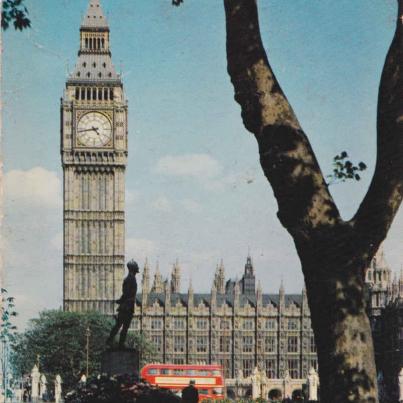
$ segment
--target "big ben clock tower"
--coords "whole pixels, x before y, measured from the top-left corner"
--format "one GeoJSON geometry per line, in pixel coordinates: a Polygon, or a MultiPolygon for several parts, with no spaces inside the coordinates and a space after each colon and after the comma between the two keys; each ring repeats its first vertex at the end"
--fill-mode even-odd
{"type": "Polygon", "coordinates": [[[73,73],[69,76],[61,103],[61,154],[64,178],[64,309],[68,311],[84,311],[95,310],[105,314],[112,314],[114,310],[114,301],[118,298],[124,273],[125,215],[125,169],[127,157],[127,102],[124,95],[121,78],[116,72],[111,60],[109,27],[101,6],[99,0],[90,0],[88,10],[83,19],[80,29],[80,46],[77,63],[73,73]]]}

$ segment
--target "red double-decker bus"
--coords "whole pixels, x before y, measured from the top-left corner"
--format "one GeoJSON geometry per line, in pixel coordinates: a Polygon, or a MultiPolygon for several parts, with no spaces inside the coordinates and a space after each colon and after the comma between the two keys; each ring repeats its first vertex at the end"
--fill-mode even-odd
{"type": "Polygon", "coordinates": [[[195,380],[195,386],[198,390],[199,394],[199,403],[205,399],[220,400],[225,398],[225,387],[222,367],[218,365],[187,365],[165,364],[148,364],[141,369],[141,378],[153,385],[158,385],[159,387],[169,389],[178,394],[187,386],[191,380],[195,380]]]}

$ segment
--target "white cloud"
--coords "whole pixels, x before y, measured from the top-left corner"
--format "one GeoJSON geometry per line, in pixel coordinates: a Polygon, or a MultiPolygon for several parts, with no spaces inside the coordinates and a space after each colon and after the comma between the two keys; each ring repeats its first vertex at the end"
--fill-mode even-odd
{"type": "Polygon", "coordinates": [[[188,211],[192,213],[197,213],[201,212],[202,208],[201,204],[196,201],[192,199],[185,199],[181,201],[181,205],[188,211]]]}
{"type": "Polygon", "coordinates": [[[193,177],[202,180],[213,178],[221,174],[222,168],[218,161],[207,154],[185,154],[176,156],[168,155],[162,158],[157,162],[156,171],[158,173],[166,175],[186,177],[193,177]]]}
{"type": "Polygon", "coordinates": [[[151,204],[154,209],[164,212],[168,212],[172,211],[172,205],[169,199],[165,196],[161,196],[154,200],[152,204],[151,204]]]}
{"type": "Polygon", "coordinates": [[[12,170],[5,174],[4,179],[5,198],[7,202],[27,204],[31,206],[35,206],[55,208],[61,208],[62,204],[62,185],[60,180],[55,172],[49,171],[41,167],[35,167],[27,171],[19,170],[12,170]]]}
{"type": "Polygon", "coordinates": [[[145,259],[150,257],[154,257],[157,253],[158,248],[155,242],[149,239],[141,238],[127,238],[126,241],[126,259],[129,260],[133,258],[138,262],[140,266],[141,266],[145,259]]]}

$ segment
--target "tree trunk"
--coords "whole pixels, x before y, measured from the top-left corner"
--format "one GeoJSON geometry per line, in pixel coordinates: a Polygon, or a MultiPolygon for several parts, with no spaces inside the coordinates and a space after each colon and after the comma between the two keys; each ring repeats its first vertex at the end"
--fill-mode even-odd
{"type": "Polygon", "coordinates": [[[357,262],[353,263],[353,268],[350,262],[354,260],[354,256],[346,255],[342,244],[337,247],[332,243],[327,245],[322,241],[313,256],[303,252],[299,254],[304,272],[313,330],[317,347],[320,384],[320,396],[321,402],[331,403],[358,402],[362,403],[377,402],[377,395],[376,372],[370,323],[366,312],[363,277],[355,266],[357,262]]]}
{"type": "Polygon", "coordinates": [[[293,238],[300,258],[305,279],[313,329],[318,350],[321,401],[325,403],[343,403],[347,402],[368,403],[378,402],[376,372],[370,323],[366,313],[364,289],[364,272],[387,233],[403,197],[403,0],[399,0],[399,15],[396,32],[386,60],[380,86],[378,108],[378,144],[376,169],[369,189],[354,218],[347,222],[343,221],[329,191],[308,139],[301,127],[271,68],[261,41],[256,0],[224,0],[226,16],[228,72],[234,87],[236,101],[240,104],[243,122],[246,128],[255,135],[259,148],[260,160],[264,173],[271,185],[278,203],[278,218],[293,238]]]}

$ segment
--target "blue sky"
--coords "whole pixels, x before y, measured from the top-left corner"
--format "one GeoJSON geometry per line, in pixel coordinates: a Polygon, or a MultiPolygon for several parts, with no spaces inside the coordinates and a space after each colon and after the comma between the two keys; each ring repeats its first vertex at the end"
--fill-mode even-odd
{"type": "MultiPolygon", "coordinates": [[[[242,126],[239,107],[233,99],[233,90],[226,72],[224,12],[222,2],[213,0],[188,0],[179,8],[172,7],[169,0],[103,0],[102,4],[110,22],[113,64],[122,72],[129,105],[129,160],[126,179],[127,195],[126,225],[127,259],[134,258],[142,263],[147,255],[153,269],[158,259],[163,274],[167,276],[175,259],[179,259],[183,275],[182,289],[186,291],[190,277],[197,290],[209,291],[216,263],[223,257],[228,277],[241,276],[249,247],[253,257],[257,274],[266,292],[276,292],[283,277],[287,292],[299,292],[303,285],[300,265],[291,239],[276,218],[276,202],[259,166],[256,141],[242,126]]],[[[4,121],[3,151],[6,189],[6,204],[4,257],[9,292],[16,296],[21,325],[41,309],[60,306],[62,299],[62,206],[61,202],[62,176],[59,149],[59,102],[68,72],[73,68],[78,50],[79,25],[88,0],[26,0],[33,28],[20,34],[9,30],[4,35],[4,81],[3,85],[4,121]]],[[[355,161],[363,160],[370,166],[360,183],[333,185],[331,190],[345,218],[353,215],[366,190],[375,164],[377,90],[384,59],[394,31],[396,8],[395,0],[347,1],[266,0],[260,2],[260,22],[264,43],[275,72],[313,146],[325,175],[331,171],[331,159],[346,149],[355,161]]],[[[403,214],[400,210],[385,244],[386,258],[396,272],[403,264],[402,241],[403,214]]]]}

